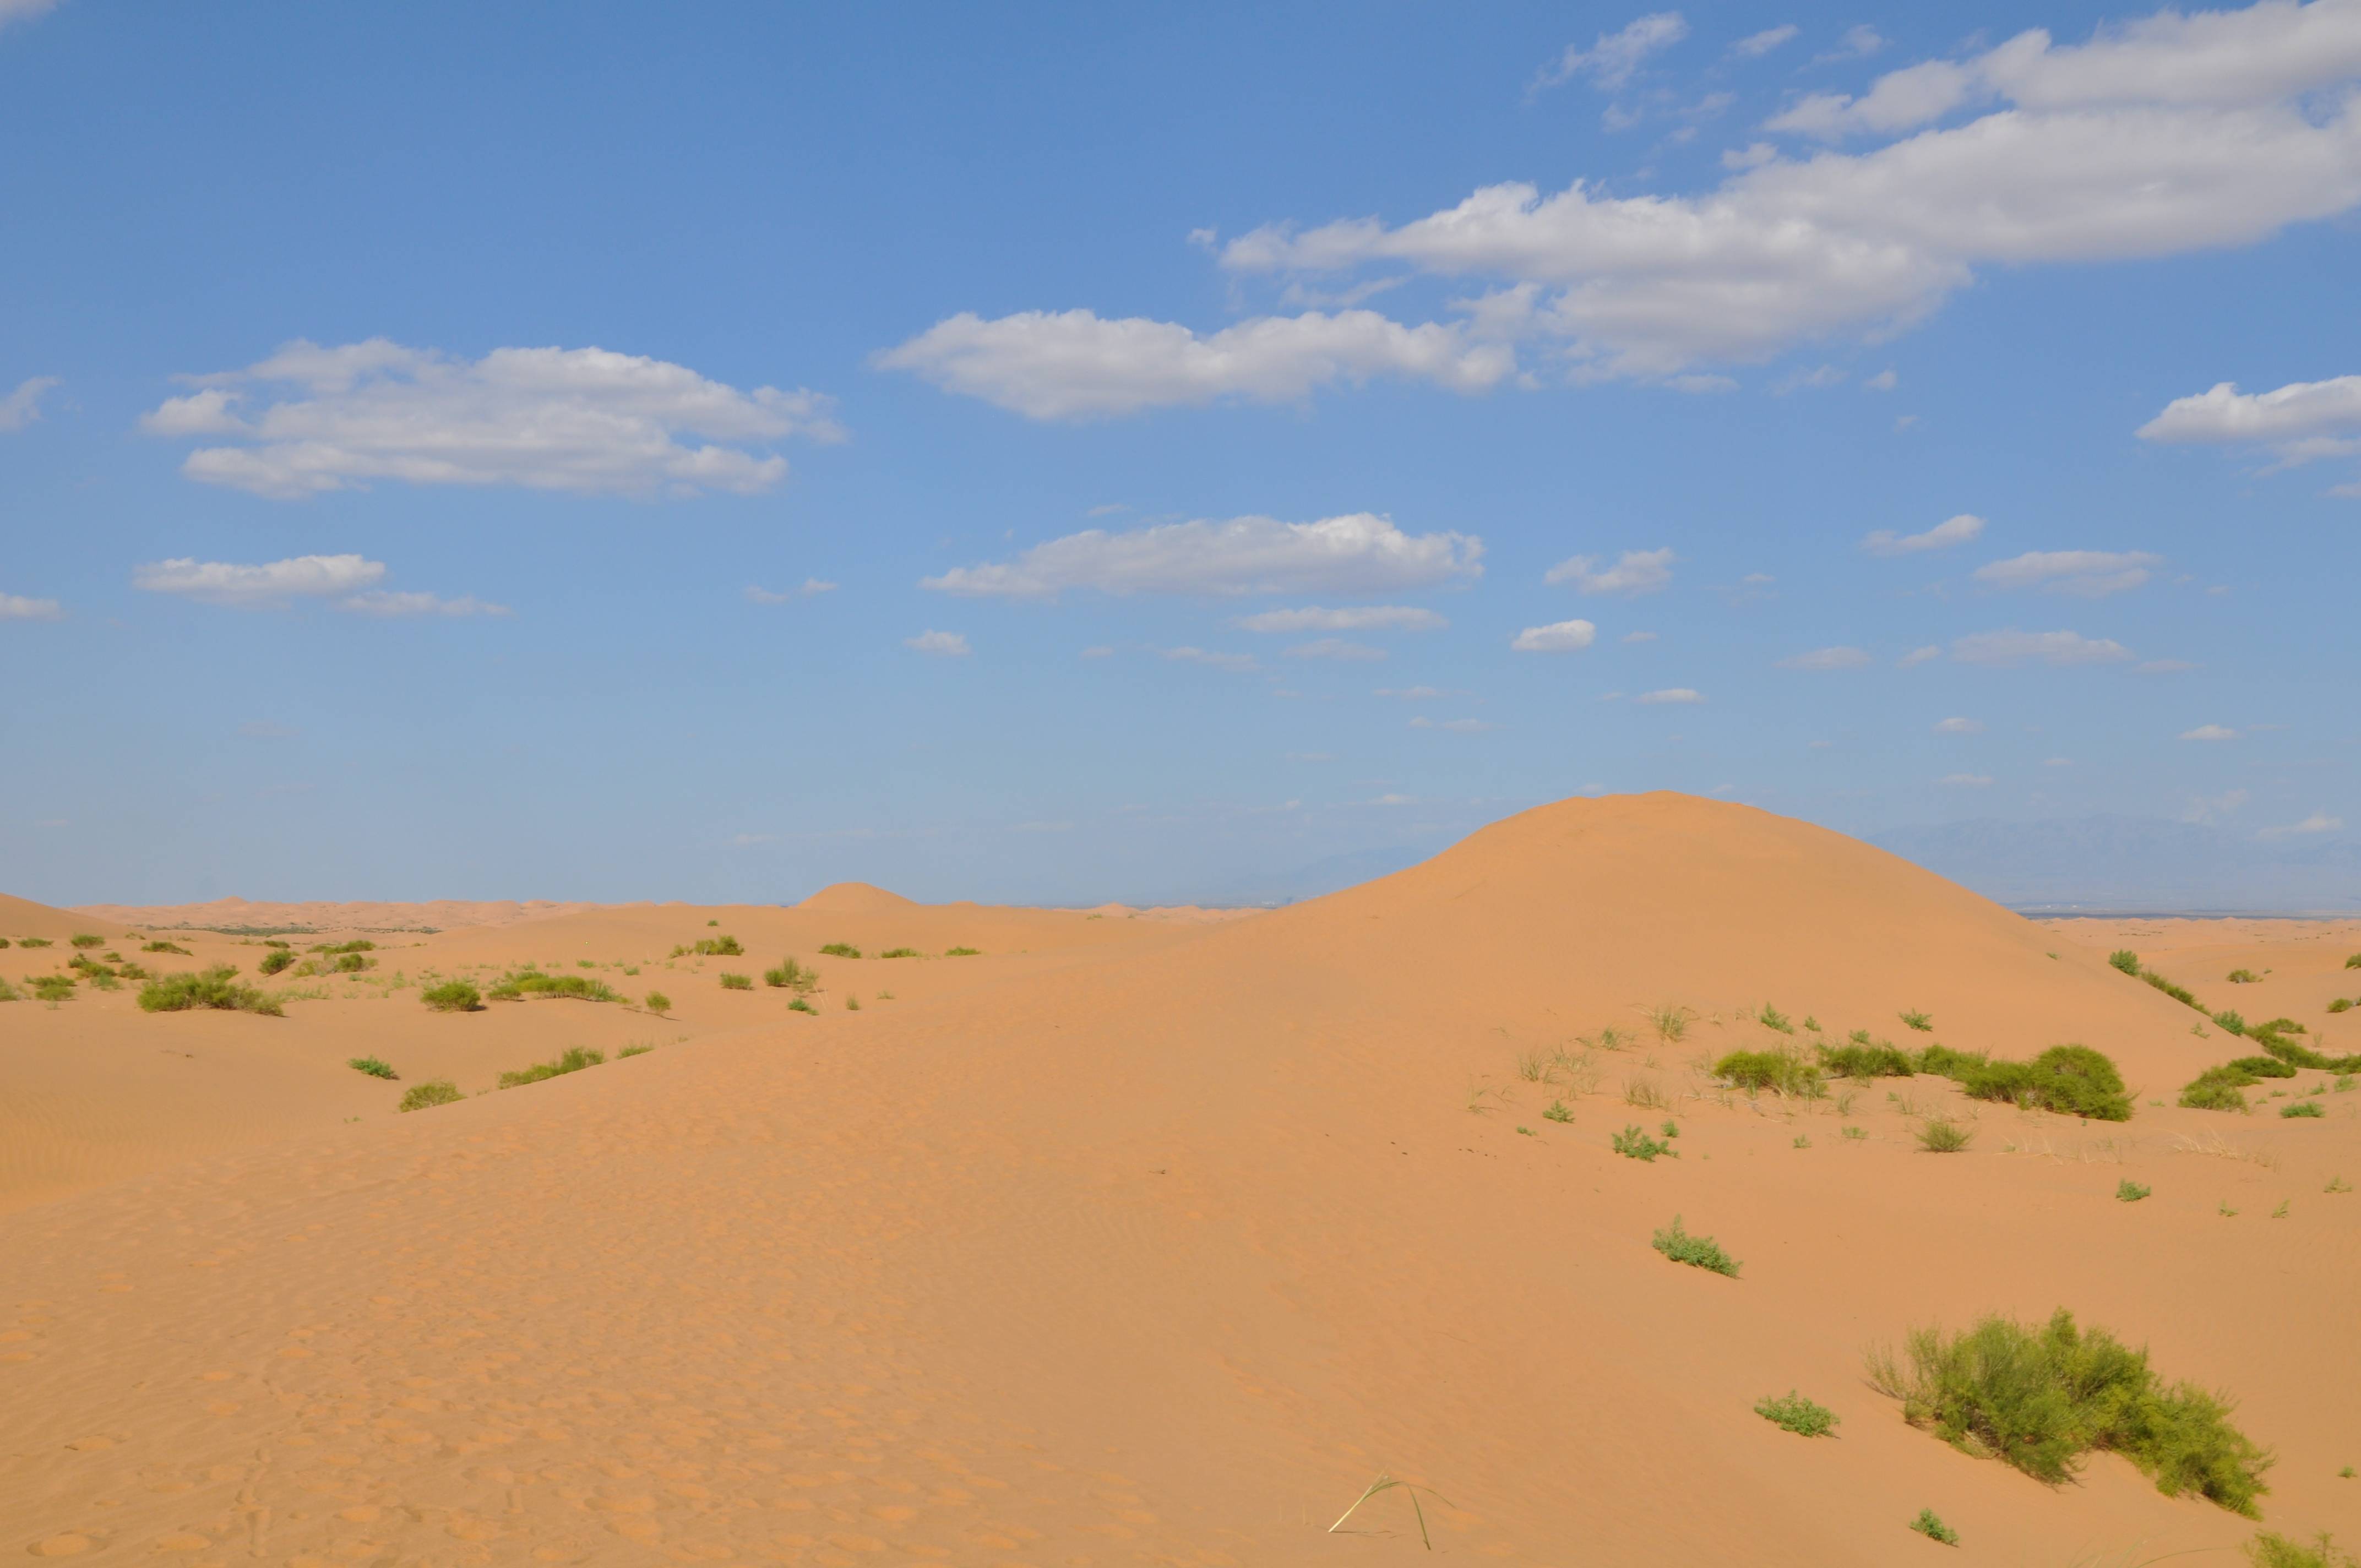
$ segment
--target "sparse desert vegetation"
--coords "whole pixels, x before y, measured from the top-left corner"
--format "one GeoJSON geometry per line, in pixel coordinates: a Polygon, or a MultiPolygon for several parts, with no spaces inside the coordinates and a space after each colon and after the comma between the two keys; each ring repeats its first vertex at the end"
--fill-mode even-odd
{"type": "Polygon", "coordinates": [[[822,955],[857,960],[862,957],[862,949],[852,944],[842,942],[830,942],[820,947],[818,950],[822,955]]]}
{"type": "Polygon", "coordinates": [[[503,1072],[499,1076],[498,1086],[502,1089],[527,1085],[603,1064],[606,1058],[603,1053],[594,1048],[570,1047],[551,1060],[533,1064],[523,1069],[503,1072]]]}
{"type": "Polygon", "coordinates": [[[438,1012],[469,1012],[480,1010],[483,1005],[480,992],[471,981],[455,979],[422,989],[419,999],[426,1007],[438,1012]]]}
{"type": "Polygon", "coordinates": [[[905,946],[888,948],[878,956],[883,959],[894,959],[920,958],[924,956],[918,949],[905,946]]]}
{"type": "Polygon", "coordinates": [[[660,1015],[668,1013],[672,1005],[671,999],[664,993],[659,991],[652,991],[647,992],[643,1000],[643,1005],[648,1012],[660,1015]]]}
{"type": "Polygon", "coordinates": [[[1766,1397],[1754,1406],[1755,1413],[1784,1430],[1800,1436],[1812,1437],[1826,1435],[1833,1431],[1839,1420],[1832,1411],[1792,1389],[1784,1397],[1766,1397]]]}
{"type": "Polygon", "coordinates": [[[398,1079],[399,1075],[391,1066],[380,1058],[373,1057],[353,1058],[346,1064],[352,1069],[372,1077],[390,1080],[398,1079]]]}
{"type": "Polygon", "coordinates": [[[624,999],[604,981],[580,975],[552,975],[530,969],[514,972],[492,986],[484,995],[489,1001],[516,1001],[530,997],[585,1000],[598,1003],[618,1003],[624,999]]]}
{"type": "Polygon", "coordinates": [[[1682,1218],[1676,1215],[1669,1225],[1656,1231],[1652,1239],[1653,1248],[1671,1261],[1731,1277],[1739,1277],[1741,1265],[1726,1253],[1713,1238],[1692,1235],[1686,1231],[1682,1218]]]}
{"type": "Polygon", "coordinates": [[[404,1093],[397,1108],[399,1112],[407,1113],[458,1102],[465,1097],[452,1081],[445,1080],[437,1080],[415,1084],[404,1093]]]}
{"type": "Polygon", "coordinates": [[[1918,1515],[1909,1523],[1909,1529],[1938,1543],[1957,1547],[1960,1542],[1960,1535],[1929,1508],[1922,1508],[1918,1515]]]}
{"type": "Polygon", "coordinates": [[[1946,1118],[1936,1118],[1926,1123],[1918,1131],[1916,1137],[1921,1149],[1929,1153],[1943,1154],[1962,1152],[1970,1146],[1974,1135],[1971,1129],[1963,1128],[1946,1118]]]}
{"type": "Polygon", "coordinates": [[[801,964],[791,956],[783,959],[781,963],[763,971],[763,980],[768,987],[787,989],[801,993],[815,990],[819,980],[817,972],[801,964]]]}
{"type": "Polygon", "coordinates": [[[1610,1136],[1610,1146],[1615,1153],[1645,1162],[1652,1162],[1662,1156],[1670,1155],[1677,1158],[1678,1151],[1673,1147],[1671,1140],[1678,1135],[1675,1124],[1668,1122],[1664,1124],[1662,1140],[1652,1136],[1637,1124],[1631,1124],[1610,1136]]]}
{"type": "Polygon", "coordinates": [[[278,1001],[259,991],[236,982],[236,970],[225,964],[199,971],[187,971],[156,978],[144,985],[137,1000],[140,1010],[152,1013],[201,1009],[231,1010],[272,1016],[283,1016],[283,1009],[278,1001]]]}
{"type": "Polygon", "coordinates": [[[296,961],[294,955],[288,949],[281,948],[269,952],[261,959],[257,967],[260,973],[267,976],[275,975],[292,966],[296,961]]]}
{"type": "Polygon", "coordinates": [[[723,972],[719,977],[719,982],[721,988],[726,990],[751,991],[753,987],[753,978],[743,973],[723,972]]]}

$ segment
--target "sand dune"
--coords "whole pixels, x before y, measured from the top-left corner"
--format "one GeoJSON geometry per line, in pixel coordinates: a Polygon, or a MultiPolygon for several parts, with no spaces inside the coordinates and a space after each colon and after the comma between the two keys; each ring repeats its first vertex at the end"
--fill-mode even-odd
{"type": "MultiPolygon", "coordinates": [[[[2168,1499],[2114,1457],[2055,1490],[1910,1430],[1861,1377],[1862,1349],[1919,1323],[2066,1306],[2151,1346],[2163,1369],[2235,1391],[2246,1428],[2280,1454],[2265,1518],[2286,1531],[2361,1528],[2349,1402],[2361,1365],[2348,1329],[2361,1198],[2323,1194],[2333,1173],[2361,1178],[2361,1096],[2324,1091],[2320,1121],[2180,1111],[2171,1091],[2227,1043],[2081,943],[1840,837],[1737,806],[1650,795],[1560,804],[1499,824],[1422,866],[1308,905],[1211,925],[911,904],[871,888],[834,888],[795,910],[633,907],[445,933],[377,956],[444,970],[533,960],[674,991],[680,1026],[650,1055],[402,1117],[373,1082],[357,1123],[328,1118],[0,1214],[11,1283],[0,1367],[11,1422],[0,1479],[0,1539],[38,1554],[268,1561],[1245,1563],[1424,1559],[1404,1493],[1374,1498],[1340,1534],[1326,1525],[1381,1470],[1421,1485],[1435,1552],[1514,1563],[1888,1564],[1938,1551],[1903,1528],[1929,1506],[1961,1531],[1960,1561],[2064,1565],[2235,1545],[2254,1527],[2201,1501],[2168,1499]],[[1715,1055],[1790,1038],[1758,1021],[1766,1003],[1795,1020],[2022,1055],[2067,1038],[2103,1047],[2144,1090],[2135,1120],[2113,1126],[1975,1102],[1924,1077],[1810,1103],[1717,1091],[1715,1055]],[[768,957],[828,942],[985,949],[978,958],[824,959],[817,1018],[717,984],[723,960],[662,956],[722,929],[768,957]],[[1648,1236],[1677,1213],[1745,1261],[1736,1280],[1667,1265],[1648,1236]],[[1790,1437],[1750,1408],[1797,1387],[1843,1418],[1836,1441],[1790,1437]],[[1615,1129],[1674,1117],[1680,1157],[1642,1164],[1609,1150],[1615,1129]],[[1910,1131],[1937,1109],[1973,1121],[1968,1154],[1918,1154],[1910,1131]],[[1576,1066],[1553,1084],[1521,1077],[1520,1057],[1559,1049],[1576,1066]],[[1659,1038],[1639,1010],[1691,1008],[1686,1039],[1659,1038]],[[2125,1175],[2155,1196],[2116,1202],[2125,1175]]],[[[403,994],[292,1003],[287,1019],[137,1015],[114,994],[5,1010],[8,1071],[119,1032],[124,1056],[91,1082],[136,1099],[131,1046],[200,1042],[245,1083],[300,1076],[363,1035],[482,1088],[495,1069],[588,1029],[654,1026],[613,1006],[550,1002],[434,1017],[403,994]]],[[[2256,932],[2284,997],[2361,992],[2327,944],[2256,932]]]]}

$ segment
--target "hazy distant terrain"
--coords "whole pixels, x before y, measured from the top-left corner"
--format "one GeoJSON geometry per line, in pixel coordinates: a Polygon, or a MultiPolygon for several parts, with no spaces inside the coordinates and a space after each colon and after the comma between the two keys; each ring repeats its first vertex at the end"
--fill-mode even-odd
{"type": "Polygon", "coordinates": [[[2011,822],[1986,818],[1872,834],[1869,841],[2007,905],[2026,909],[2061,907],[2192,913],[2328,913],[2361,908],[2361,847],[2349,839],[2269,842],[2213,826],[2103,814],[2075,820],[2011,822]]]}

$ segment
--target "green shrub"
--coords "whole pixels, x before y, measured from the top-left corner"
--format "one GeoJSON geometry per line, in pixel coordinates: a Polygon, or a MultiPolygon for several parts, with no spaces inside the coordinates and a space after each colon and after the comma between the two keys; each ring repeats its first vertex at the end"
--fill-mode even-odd
{"type": "Polygon", "coordinates": [[[1927,1123],[1916,1135],[1923,1151],[1941,1154],[1962,1151],[1968,1147],[1973,1137],[1973,1130],[1962,1128],[1945,1118],[1938,1118],[1927,1123]]]}
{"type": "Polygon", "coordinates": [[[20,999],[20,993],[4,979],[0,979],[0,1003],[13,1002],[20,999]]]}
{"type": "Polygon", "coordinates": [[[647,1054],[655,1048],[653,1045],[642,1043],[625,1046],[618,1054],[618,1059],[627,1058],[643,1054],[647,1054]]]}
{"type": "Polygon", "coordinates": [[[2119,1201],[2135,1202],[2143,1200],[2152,1194],[2149,1187],[2134,1182],[2128,1179],[2121,1179],[2114,1195],[2119,1201]]]}
{"type": "Polygon", "coordinates": [[[2187,989],[2178,985],[2152,970],[2143,970],[2138,977],[2153,987],[2185,1005],[2203,1011],[2203,1007],[2187,989]]]}
{"type": "Polygon", "coordinates": [[[457,1102],[464,1097],[454,1083],[448,1080],[429,1080],[413,1086],[405,1092],[398,1106],[400,1112],[406,1113],[457,1102]]]}
{"type": "Polygon", "coordinates": [[[2100,1120],[2126,1121],[2134,1108],[2117,1069],[2105,1055],[2087,1046],[2068,1044],[2051,1047],[2029,1062],[1992,1061],[1981,1053],[1960,1052],[1931,1045],[1918,1057],[1920,1069],[1953,1079],[1971,1096],[2100,1120]]]}
{"type": "Polygon", "coordinates": [[[8,938],[0,938],[0,950],[4,950],[8,948],[11,944],[8,938]]]}
{"type": "Polygon", "coordinates": [[[2361,1053],[2332,1058],[2301,1044],[2286,1039],[2277,1029],[2267,1026],[2250,1036],[2268,1052],[2289,1066],[2336,1072],[2361,1070],[2361,1053]]]}
{"type": "Polygon", "coordinates": [[[2226,1065],[2258,1079],[2286,1079],[2295,1077],[2297,1069],[2292,1065],[2271,1055],[2246,1057],[2235,1058],[2226,1065]]]}
{"type": "Polygon", "coordinates": [[[1754,1412],[1791,1433],[1809,1437],[1827,1435],[1840,1420],[1831,1411],[1792,1389],[1785,1397],[1766,1397],[1754,1406],[1754,1412]]]}
{"type": "Polygon", "coordinates": [[[398,1080],[399,1075],[391,1066],[381,1059],[372,1057],[349,1058],[348,1067],[375,1078],[391,1080],[398,1080]]]}
{"type": "Polygon", "coordinates": [[[1554,1100],[1543,1113],[1543,1118],[1561,1124],[1570,1124],[1573,1120],[1571,1110],[1560,1100],[1554,1100]]]}
{"type": "MultiPolygon", "coordinates": [[[[2361,1561],[2337,1548],[2329,1533],[2321,1532],[2311,1546],[2268,1531],[2259,1532],[2244,1549],[2254,1568],[2361,1568],[2361,1561]]],[[[2354,1474],[2349,1465],[2339,1475],[2349,1477],[2354,1474]]]]}
{"type": "Polygon", "coordinates": [[[970,956],[981,956],[981,949],[962,946],[947,948],[944,956],[949,957],[970,956]]]}
{"type": "Polygon", "coordinates": [[[1925,1012],[1913,1010],[1901,1013],[1899,1016],[1905,1025],[1914,1031],[1931,1032],[1933,1026],[1930,1015],[1925,1012]]]}
{"type": "Polygon", "coordinates": [[[342,954],[336,958],[332,967],[332,972],[353,973],[364,971],[374,967],[374,960],[359,952],[342,954]]]}
{"type": "Polygon", "coordinates": [[[2326,1113],[2317,1102],[2307,1100],[2283,1106],[2279,1113],[2284,1119],[2305,1118],[2321,1118],[2326,1113]]]}
{"type": "Polygon", "coordinates": [[[43,948],[52,945],[51,939],[42,938],[23,938],[18,939],[18,945],[27,948],[43,948]]]}
{"type": "Polygon", "coordinates": [[[2344,965],[2345,969],[2361,969],[2361,953],[2355,953],[2346,959],[2344,965]]]}
{"type": "Polygon", "coordinates": [[[317,944],[306,948],[309,952],[329,956],[335,956],[373,951],[375,948],[374,942],[367,939],[357,939],[341,944],[317,944]]]}
{"type": "Polygon", "coordinates": [[[1918,1516],[1911,1521],[1908,1528],[1939,1543],[1953,1546],[1959,1545],[1960,1538],[1956,1530],[1947,1525],[1929,1508],[1922,1508],[1918,1516]]]}
{"type": "Polygon", "coordinates": [[[103,936],[83,933],[72,935],[70,938],[71,945],[77,949],[94,948],[104,945],[105,939],[103,936]]]}
{"type": "Polygon", "coordinates": [[[1836,1076],[1865,1080],[1882,1077],[1914,1077],[1911,1055],[1888,1042],[1868,1043],[1865,1031],[1861,1031],[1861,1040],[1836,1047],[1823,1044],[1816,1047],[1824,1069],[1836,1076]]]}
{"type": "Polygon", "coordinates": [[[789,989],[800,992],[807,992],[816,988],[818,977],[816,971],[800,964],[791,956],[783,959],[778,966],[764,970],[763,976],[765,984],[771,987],[789,989]]]}
{"type": "Polygon", "coordinates": [[[158,1012],[199,1009],[236,1010],[280,1017],[284,1013],[280,1002],[255,989],[235,983],[235,970],[227,966],[215,966],[203,971],[188,971],[159,977],[144,985],[137,1000],[142,1011],[158,1012]]]}
{"type": "Polygon", "coordinates": [[[644,997],[644,1006],[648,1012],[661,1015],[668,1013],[671,1003],[669,997],[661,992],[652,991],[644,997]]]}
{"type": "MultiPolygon", "coordinates": [[[[687,950],[698,956],[743,956],[744,948],[733,936],[726,934],[716,938],[699,939],[687,950]]],[[[680,956],[682,950],[675,948],[675,956],[680,956]]]]}
{"type": "Polygon", "coordinates": [[[2333,1014],[2341,1014],[2351,1009],[2355,1005],[2351,1000],[2344,998],[2334,999],[2328,1005],[2326,1011],[2333,1014]]]}
{"type": "Polygon", "coordinates": [[[1671,1224],[1655,1232],[1652,1239],[1653,1248],[1671,1261],[1701,1268],[1731,1277],[1739,1276],[1741,1265],[1726,1254],[1712,1238],[1689,1235],[1685,1230],[1681,1217],[1676,1215],[1671,1224]]]}
{"type": "Polygon", "coordinates": [[[603,1052],[579,1047],[569,1048],[553,1060],[534,1064],[522,1070],[500,1073],[498,1086],[502,1089],[533,1083],[601,1064],[606,1060],[603,1052]]]}
{"type": "Polygon", "coordinates": [[[509,977],[487,993],[493,1000],[512,1000],[527,995],[585,1000],[604,1003],[620,1002],[623,998],[603,981],[580,975],[549,975],[529,969],[509,977]]]}
{"type": "Polygon", "coordinates": [[[34,995],[38,1000],[53,1003],[71,999],[76,994],[76,982],[69,974],[52,973],[33,977],[30,981],[34,995]]]}
{"type": "Polygon", "coordinates": [[[293,953],[284,948],[280,948],[269,952],[261,959],[258,967],[261,974],[275,975],[287,969],[296,961],[293,953]]]}
{"type": "Polygon", "coordinates": [[[925,956],[916,948],[906,947],[898,947],[884,950],[879,957],[885,959],[919,958],[925,956]]]}
{"type": "Polygon", "coordinates": [[[2114,967],[2127,975],[2136,977],[2140,972],[2140,965],[2137,954],[2131,949],[2117,949],[2110,954],[2107,961],[2114,967]]]}
{"type": "Polygon", "coordinates": [[[428,1008],[440,1012],[468,1012],[478,1010],[482,1005],[480,993],[474,984],[465,980],[455,979],[421,991],[420,999],[428,1008]]]}
{"type": "Polygon", "coordinates": [[[2214,1024],[2232,1035],[2243,1036],[2246,1032],[2246,1025],[2241,1014],[2235,1011],[2226,1010],[2211,1015],[2214,1024]]]}
{"type": "Polygon", "coordinates": [[[854,959],[860,959],[863,955],[858,947],[848,943],[835,942],[823,945],[819,949],[821,955],[854,959]]]}
{"type": "Polygon", "coordinates": [[[188,950],[168,940],[158,939],[146,942],[141,950],[151,953],[166,953],[182,956],[191,956],[188,950]]]}
{"type": "Polygon", "coordinates": [[[1793,1024],[1773,1005],[1766,1003],[1757,1015],[1757,1021],[1772,1030],[1791,1034],[1795,1032],[1793,1024]]]}
{"type": "Polygon", "coordinates": [[[1715,1075],[1753,1093],[1773,1089],[1788,1094],[1810,1094],[1820,1086],[1819,1069],[1787,1051],[1741,1051],[1730,1052],[1715,1064],[1715,1075]]]}
{"type": "Polygon", "coordinates": [[[752,977],[741,973],[723,972],[719,978],[721,988],[744,991],[751,991],[753,987],[752,977]]]}
{"type": "Polygon", "coordinates": [[[862,1009],[862,1004],[857,995],[849,992],[846,997],[845,1006],[848,1011],[857,1011],[862,1009]]]}
{"type": "Polygon", "coordinates": [[[1615,1153],[1651,1163],[1660,1156],[1668,1154],[1678,1158],[1678,1151],[1673,1148],[1668,1141],[1660,1142],[1651,1137],[1638,1125],[1633,1124],[1610,1136],[1610,1146],[1615,1153]]]}
{"type": "Polygon", "coordinates": [[[2231,1065],[2208,1069],[2184,1087],[2179,1097],[2179,1103],[2185,1108],[2245,1112],[2247,1106],[2241,1090],[2257,1081],[2253,1075],[2231,1065]]]}
{"type": "Polygon", "coordinates": [[[788,1003],[788,1010],[795,1011],[816,1015],[818,1011],[806,997],[798,995],[788,1003]]]}
{"type": "Polygon", "coordinates": [[[2238,968],[2231,970],[2225,978],[2228,983],[2256,983],[2259,981],[2259,977],[2250,970],[2244,968],[2238,968]]]}
{"type": "Polygon", "coordinates": [[[1869,1368],[1872,1385],[1902,1402],[1905,1419],[1972,1454],[1994,1456],[2048,1485],[2071,1478],[2081,1455],[2095,1449],[2120,1453],[2134,1462],[2168,1497],[2193,1491],[2235,1512],[2252,1516],[2271,1456],[2229,1423],[2230,1402],[2187,1382],[2167,1386],[2152,1372],[2145,1351],[2131,1351],[2103,1330],[2081,1331],[2062,1308],[2045,1324],[2031,1327],[1996,1314],[1953,1336],[1930,1327],[1912,1332],[1905,1343],[1906,1370],[1889,1351],[1872,1354],[1869,1368]]]}

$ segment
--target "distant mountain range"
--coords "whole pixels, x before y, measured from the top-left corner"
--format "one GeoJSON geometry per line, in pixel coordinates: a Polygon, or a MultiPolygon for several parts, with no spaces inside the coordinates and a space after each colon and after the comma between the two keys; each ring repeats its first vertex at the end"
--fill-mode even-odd
{"type": "Polygon", "coordinates": [[[2025,822],[1977,819],[1872,835],[1871,842],[2004,905],[2029,913],[2078,911],[2155,914],[2361,914],[2361,844],[2343,837],[2268,842],[2213,826],[2103,814],[2080,819],[2025,822]]]}

